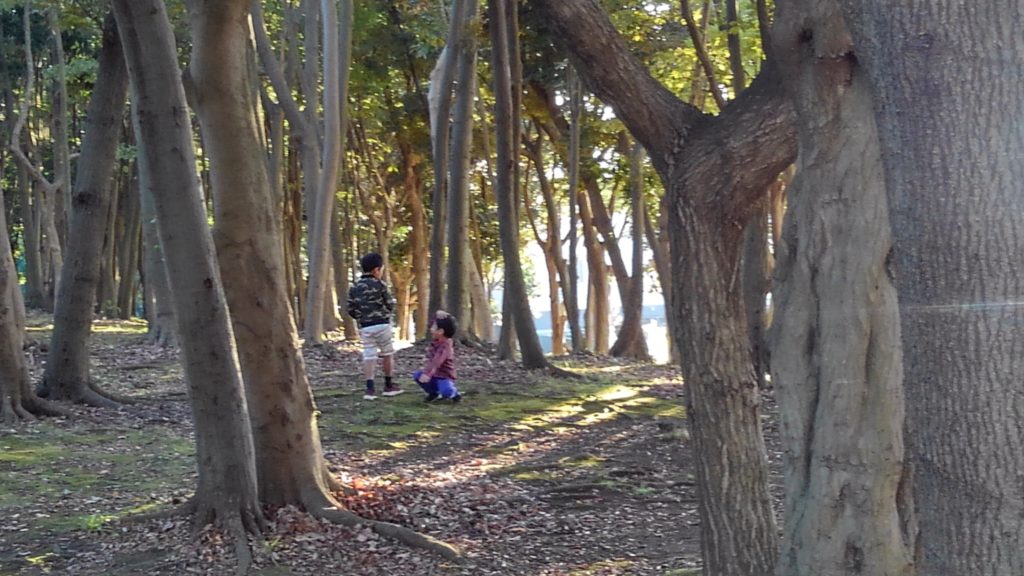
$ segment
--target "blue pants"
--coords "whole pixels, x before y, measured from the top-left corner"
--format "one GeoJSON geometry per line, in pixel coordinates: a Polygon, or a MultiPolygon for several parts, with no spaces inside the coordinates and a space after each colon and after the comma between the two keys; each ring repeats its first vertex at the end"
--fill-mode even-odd
{"type": "Polygon", "coordinates": [[[454,382],[450,379],[433,377],[426,384],[418,381],[423,372],[419,370],[413,373],[413,378],[425,392],[429,394],[436,393],[442,398],[451,398],[459,394],[454,382]]]}

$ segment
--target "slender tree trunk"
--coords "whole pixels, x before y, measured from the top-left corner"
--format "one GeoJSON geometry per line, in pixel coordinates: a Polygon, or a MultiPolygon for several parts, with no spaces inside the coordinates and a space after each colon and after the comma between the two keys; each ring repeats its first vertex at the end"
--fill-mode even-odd
{"type": "Polygon", "coordinates": [[[66,62],[62,36],[59,20],[59,6],[53,5],[48,9],[47,14],[53,41],[54,67],[52,109],[53,153],[54,178],[61,183],[60,188],[55,195],[55,220],[62,249],[66,250],[67,217],[71,206],[71,174],[68,125],[68,100],[66,62]]]}
{"type": "Polygon", "coordinates": [[[139,259],[140,223],[140,208],[139,203],[140,187],[138,177],[131,177],[128,192],[125,198],[127,205],[124,210],[126,217],[124,224],[124,231],[118,251],[118,274],[119,278],[117,300],[118,317],[122,319],[131,318],[134,312],[134,299],[136,283],[135,274],[139,259]]]}
{"type": "MultiPolygon", "coordinates": [[[[334,201],[341,153],[344,147],[344,112],[347,100],[348,76],[351,47],[353,9],[351,0],[343,0],[340,22],[334,0],[322,0],[321,7],[324,32],[324,100],[325,104],[324,143],[324,154],[321,176],[316,196],[312,230],[309,236],[308,248],[310,255],[310,279],[308,287],[305,333],[314,344],[322,341],[325,292],[334,288],[328,282],[330,267],[330,231],[333,226],[334,201]],[[339,39],[339,28],[343,31],[339,39]]],[[[329,313],[334,316],[333,305],[329,313]]]]}
{"type": "Polygon", "coordinates": [[[411,150],[408,146],[404,146],[402,150],[404,171],[404,180],[405,192],[408,196],[411,218],[411,229],[410,233],[412,253],[411,257],[417,303],[415,315],[415,334],[419,336],[424,334],[428,331],[430,320],[427,295],[429,288],[429,273],[426,217],[422,194],[422,185],[416,173],[411,150]]]}
{"type": "Polygon", "coordinates": [[[632,269],[625,297],[622,301],[623,319],[616,341],[609,351],[609,355],[631,358],[644,361],[651,361],[643,328],[643,296],[644,292],[643,277],[643,230],[645,210],[643,197],[644,193],[642,172],[644,152],[640,144],[633,144],[630,155],[630,188],[632,231],[631,235],[632,247],[632,269]]]}
{"type": "Polygon", "coordinates": [[[913,494],[919,530],[917,541],[917,573],[929,576],[973,575],[988,576],[1024,573],[1024,504],[1021,479],[1024,468],[1024,395],[1020,384],[1024,368],[1024,269],[1024,205],[1019,185],[1024,179],[1024,67],[1024,30],[1016,24],[1024,15],[1024,6],[1014,1],[983,2],[881,3],[872,0],[861,3],[842,1],[857,49],[857,62],[868,74],[879,132],[894,239],[892,262],[898,292],[904,359],[908,452],[913,470],[913,494]]]}
{"type": "Polygon", "coordinates": [[[115,404],[101,395],[90,380],[88,347],[94,301],[99,278],[99,257],[103,246],[104,232],[110,201],[110,189],[116,149],[121,130],[128,85],[128,74],[113,14],[109,12],[104,23],[97,81],[90,100],[85,135],[73,196],[73,207],[70,221],[68,258],[62,271],[61,291],[56,303],[53,333],[41,394],[54,399],[69,400],[103,406],[110,406],[115,404]]]}
{"type": "Polygon", "coordinates": [[[777,309],[772,329],[773,384],[779,401],[786,484],[783,541],[776,573],[780,576],[855,575],[903,576],[911,574],[911,552],[903,524],[910,510],[901,509],[900,492],[904,478],[902,424],[904,407],[896,293],[886,266],[891,242],[884,182],[867,78],[853,56],[849,34],[835,0],[786,0],[778,3],[775,51],[784,67],[795,106],[800,150],[783,240],[779,252],[775,297],[777,309]]]}
{"type": "MultiPolygon", "coordinates": [[[[258,532],[263,520],[258,498],[253,439],[229,317],[197,177],[188,110],[180,77],[173,35],[163,2],[156,0],[114,0],[114,8],[124,40],[138,116],[140,171],[147,173],[153,196],[161,244],[166,250],[166,264],[175,304],[178,333],[189,335],[182,342],[181,357],[189,387],[197,438],[198,485],[193,501],[197,523],[217,522],[233,533],[241,560],[240,570],[247,570],[249,557],[244,532],[258,532]]],[[[192,61],[202,73],[209,39],[201,23],[228,14],[204,13],[192,5],[197,53],[192,61]]],[[[205,97],[205,75],[197,74],[197,90],[205,97]]]]}
{"type": "Polygon", "coordinates": [[[587,314],[587,337],[591,350],[598,354],[604,354],[608,351],[609,339],[608,282],[603,249],[597,238],[590,206],[590,201],[582,190],[577,193],[577,203],[580,213],[580,220],[587,256],[589,284],[587,314]]]}
{"type": "MultiPolygon", "coordinates": [[[[456,83],[453,111],[449,165],[447,212],[447,243],[448,247],[446,308],[458,318],[467,319],[468,303],[469,252],[468,245],[469,187],[469,169],[472,148],[473,119],[472,114],[476,92],[476,37],[470,25],[476,20],[478,5],[477,0],[459,0],[466,3],[465,23],[457,49],[452,55],[457,62],[456,83]]],[[[464,322],[460,328],[472,330],[472,323],[464,322]]]]}
{"type": "Polygon", "coordinates": [[[498,205],[501,243],[505,270],[505,287],[512,305],[523,366],[527,369],[550,367],[541,347],[531,311],[520,261],[518,235],[518,221],[514,216],[516,208],[512,179],[514,175],[511,164],[515,161],[511,154],[513,149],[511,125],[511,82],[507,47],[508,45],[505,0],[491,0],[488,5],[495,101],[495,112],[497,152],[495,193],[498,205]]]}
{"type": "Polygon", "coordinates": [[[3,190],[0,188],[0,421],[10,424],[20,420],[31,420],[36,415],[55,413],[52,409],[35,395],[30,386],[30,377],[24,356],[25,312],[9,239],[3,190]]]}
{"type": "Polygon", "coordinates": [[[568,276],[564,281],[567,286],[565,301],[573,352],[578,353],[584,350],[584,341],[579,319],[578,290],[579,280],[578,275],[579,265],[577,257],[579,213],[576,199],[579,185],[580,143],[580,119],[582,104],[582,86],[574,67],[570,66],[568,70],[568,90],[570,94],[570,115],[568,153],[568,189],[570,226],[569,238],[568,276]]]}
{"type": "MultiPolygon", "coordinates": [[[[142,250],[143,272],[147,295],[146,308],[148,324],[147,341],[162,347],[176,347],[177,341],[175,330],[176,322],[171,291],[165,263],[164,252],[160,244],[154,195],[154,183],[150,181],[152,170],[144,170],[139,167],[140,208],[142,223],[143,245],[142,250]]],[[[133,128],[137,142],[141,142],[141,129],[138,116],[137,105],[133,97],[132,116],[133,128]]]]}

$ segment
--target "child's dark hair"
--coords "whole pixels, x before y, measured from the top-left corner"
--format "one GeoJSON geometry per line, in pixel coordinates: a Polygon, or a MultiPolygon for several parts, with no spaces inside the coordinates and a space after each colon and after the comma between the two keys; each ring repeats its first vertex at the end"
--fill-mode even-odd
{"type": "Polygon", "coordinates": [[[455,334],[457,330],[456,317],[449,315],[442,316],[436,317],[434,321],[437,328],[443,330],[444,334],[446,338],[452,338],[455,334]]]}
{"type": "Polygon", "coordinates": [[[369,273],[378,268],[383,267],[383,259],[381,255],[374,252],[370,252],[360,258],[360,263],[363,273],[369,273]]]}

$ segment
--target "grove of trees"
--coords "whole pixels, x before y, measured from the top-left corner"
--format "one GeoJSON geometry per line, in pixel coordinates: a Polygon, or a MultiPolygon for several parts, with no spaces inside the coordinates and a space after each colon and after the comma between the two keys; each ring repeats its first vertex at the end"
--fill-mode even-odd
{"type": "Polygon", "coordinates": [[[0,0],[0,415],[8,423],[63,413],[66,401],[113,409],[124,402],[90,377],[89,336],[94,318],[145,316],[154,345],[179,348],[194,417],[198,482],[194,496],[180,511],[233,534],[242,566],[249,560],[245,534],[265,530],[264,508],[294,505],[326,521],[358,525],[458,560],[457,548],[405,526],[358,517],[338,497],[347,487],[327,468],[302,347],[321,347],[332,332],[357,340],[355,325],[338,312],[365,252],[380,252],[395,299],[396,334],[405,341],[423,339],[436,309],[458,316],[461,344],[565,378],[557,358],[588,353],[651,361],[644,304],[657,294],[665,304],[671,362],[682,370],[700,516],[702,573],[711,576],[1024,574],[1024,365],[1024,193],[1024,8],[1012,1],[707,0],[675,3],[626,0],[268,0],[0,0]],[[42,379],[32,383],[26,363],[26,310],[54,315],[42,379]],[[781,502],[773,495],[766,439],[766,398],[776,402],[784,477],[781,502]],[[535,321],[539,306],[550,314],[549,356],[535,321]]]}

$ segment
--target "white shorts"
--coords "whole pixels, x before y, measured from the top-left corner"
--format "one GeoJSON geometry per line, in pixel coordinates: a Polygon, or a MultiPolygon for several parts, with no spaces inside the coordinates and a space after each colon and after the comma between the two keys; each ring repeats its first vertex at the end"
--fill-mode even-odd
{"type": "Polygon", "coordinates": [[[376,360],[380,357],[388,357],[394,354],[393,332],[391,324],[387,323],[360,328],[360,335],[363,345],[363,361],[370,361],[376,360]]]}

